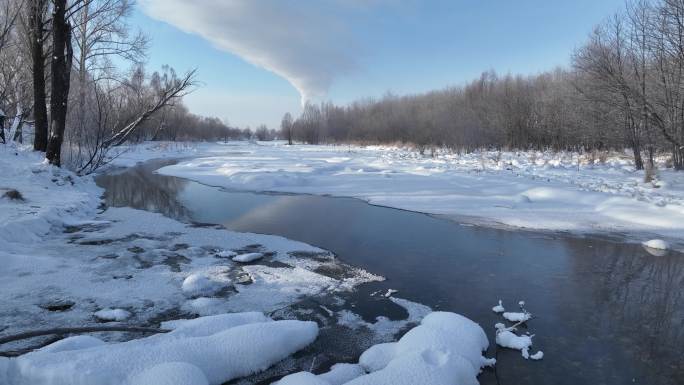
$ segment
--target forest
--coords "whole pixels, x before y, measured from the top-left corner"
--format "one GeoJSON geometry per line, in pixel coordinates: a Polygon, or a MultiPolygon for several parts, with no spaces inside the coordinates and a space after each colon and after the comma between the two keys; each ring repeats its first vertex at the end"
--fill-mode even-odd
{"type": "Polygon", "coordinates": [[[367,98],[342,106],[331,102],[307,103],[296,119],[289,112],[283,118],[279,134],[263,125],[254,130],[234,128],[217,118],[204,117],[191,113],[181,99],[199,85],[196,69],[179,74],[170,66],[151,71],[144,66],[150,41],[146,35],[128,25],[134,4],[131,0],[81,0],[77,1],[19,0],[0,0],[0,109],[3,129],[1,140],[32,140],[35,150],[44,151],[52,164],[63,164],[80,173],[90,173],[106,162],[108,150],[123,143],[153,140],[183,140],[282,139],[307,143],[401,143],[414,145],[422,152],[439,148],[468,152],[478,148],[503,149],[538,149],[583,151],[630,150],[636,169],[652,168],[656,155],[668,154],[670,167],[684,170],[684,43],[684,0],[634,0],[589,33],[586,42],[572,54],[572,66],[532,75],[498,74],[491,69],[468,83],[421,94],[400,96],[389,93],[379,99],[367,98]]]}
{"type": "Polygon", "coordinates": [[[443,147],[458,151],[469,151],[480,148],[503,149],[539,149],[585,151],[630,149],[636,168],[652,167],[656,154],[670,154],[670,166],[680,170],[684,169],[684,35],[684,0],[641,0],[627,3],[625,9],[607,19],[590,33],[585,44],[572,53],[572,66],[529,76],[485,72],[477,79],[463,85],[417,95],[401,96],[388,94],[381,98],[360,100],[347,106],[338,106],[331,103],[307,104],[301,115],[294,121],[289,113],[283,119],[281,131],[283,138],[310,143],[344,142],[413,144],[423,152],[428,148],[443,147]]]}

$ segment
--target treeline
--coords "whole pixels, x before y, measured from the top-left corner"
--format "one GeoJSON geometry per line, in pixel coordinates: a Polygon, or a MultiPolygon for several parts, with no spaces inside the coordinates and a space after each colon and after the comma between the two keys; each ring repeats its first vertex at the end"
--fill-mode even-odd
{"type": "Polygon", "coordinates": [[[294,121],[289,114],[284,117],[281,127],[282,137],[309,143],[357,141],[371,143],[411,143],[423,150],[430,147],[443,147],[466,151],[478,148],[581,150],[631,149],[637,170],[653,164],[655,155],[660,152],[670,153],[675,169],[684,169],[684,42],[684,0],[641,0],[627,3],[626,8],[595,28],[585,45],[574,53],[572,67],[531,76],[500,76],[491,71],[482,74],[480,78],[465,85],[419,95],[401,96],[388,95],[378,100],[368,99],[344,107],[328,103],[306,105],[301,116],[294,121]]]}
{"type": "Polygon", "coordinates": [[[146,36],[128,24],[134,5],[132,0],[0,0],[0,112],[8,117],[0,117],[0,140],[23,140],[31,130],[34,150],[46,152],[46,158],[54,165],[64,164],[81,173],[91,172],[106,163],[108,150],[125,142],[147,140],[208,140],[241,138],[244,134],[241,130],[230,128],[218,119],[201,117],[188,112],[181,99],[196,86],[195,70],[179,75],[169,66],[148,73],[143,66],[150,42],[146,36]]]}

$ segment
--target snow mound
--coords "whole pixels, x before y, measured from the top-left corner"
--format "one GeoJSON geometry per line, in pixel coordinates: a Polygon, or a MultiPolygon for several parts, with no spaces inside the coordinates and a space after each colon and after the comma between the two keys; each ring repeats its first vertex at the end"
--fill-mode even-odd
{"type": "Polygon", "coordinates": [[[319,376],[318,377],[324,380],[331,385],[342,385],[352,380],[365,374],[366,373],[362,366],[357,364],[340,363],[332,366],[330,371],[319,376]]]}
{"type": "Polygon", "coordinates": [[[219,291],[223,286],[221,283],[214,281],[205,275],[204,274],[194,273],[185,278],[182,284],[182,289],[184,293],[190,296],[208,295],[212,295],[219,291]]]}
{"type": "Polygon", "coordinates": [[[643,243],[644,246],[652,249],[663,250],[668,250],[671,248],[670,247],[669,243],[663,240],[659,239],[654,239],[643,243]]]}
{"type": "Polygon", "coordinates": [[[40,349],[41,352],[54,353],[65,351],[79,350],[104,345],[105,342],[97,338],[90,336],[84,335],[76,336],[68,337],[53,343],[40,349]]]}
{"type": "Polygon", "coordinates": [[[219,384],[263,370],[312,343],[317,338],[318,328],[317,323],[291,320],[275,321],[256,313],[240,313],[163,323],[162,327],[174,327],[172,332],[121,343],[108,344],[86,348],[89,344],[74,344],[73,350],[45,349],[7,360],[0,360],[0,379],[8,380],[2,383],[26,385],[77,385],[96,384],[103,385],[126,384],[181,384],[180,379],[187,379],[189,384],[219,384]],[[165,383],[161,377],[174,375],[179,378],[165,383]]]}
{"type": "Polygon", "coordinates": [[[305,372],[296,373],[279,380],[278,385],[413,385],[478,385],[477,377],[482,367],[494,364],[495,360],[483,358],[482,353],[490,345],[482,327],[459,314],[443,312],[433,312],[426,316],[419,325],[408,332],[397,342],[374,345],[363,353],[359,360],[359,365],[334,365],[330,372],[316,376],[305,372]]]}
{"type": "Polygon", "coordinates": [[[182,362],[170,362],[157,365],[135,376],[129,381],[128,385],[210,385],[204,374],[197,366],[182,362]]]}
{"type": "Polygon", "coordinates": [[[233,257],[232,260],[236,262],[247,263],[255,261],[259,259],[263,258],[264,255],[261,253],[247,253],[245,254],[241,254],[233,257]]]}
{"type": "Polygon", "coordinates": [[[101,310],[94,313],[94,316],[99,320],[107,322],[118,321],[116,322],[124,321],[131,317],[131,313],[126,310],[122,309],[113,309],[107,308],[101,310]]]}

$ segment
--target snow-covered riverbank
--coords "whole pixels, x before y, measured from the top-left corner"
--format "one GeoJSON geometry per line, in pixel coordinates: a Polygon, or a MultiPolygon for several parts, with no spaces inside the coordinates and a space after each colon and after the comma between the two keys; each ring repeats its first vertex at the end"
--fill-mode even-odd
{"type": "MultiPolygon", "coordinates": [[[[409,383],[450,383],[457,379],[475,385],[481,368],[494,362],[481,357],[489,343],[482,328],[468,319],[452,313],[431,313],[431,308],[400,299],[381,297],[407,310],[408,319],[393,321],[380,316],[375,324],[367,324],[349,310],[332,311],[325,307],[325,320],[273,320],[269,315],[280,312],[306,298],[325,297],[344,302],[336,293],[349,292],[362,283],[383,279],[368,272],[341,263],[329,252],[309,245],[276,236],[232,232],[218,226],[201,226],[179,222],[155,213],[127,208],[100,208],[102,190],[96,186],[92,177],[81,177],[46,164],[37,152],[11,146],[0,146],[0,166],[5,172],[0,191],[0,238],[2,242],[0,280],[0,337],[30,330],[103,325],[158,326],[172,332],[150,336],[121,332],[97,333],[63,339],[16,358],[0,358],[0,384],[218,384],[260,372],[311,344],[327,324],[338,324],[355,332],[361,327],[371,330],[371,344],[392,341],[396,333],[418,324],[429,314],[423,325],[414,329],[417,337],[395,345],[374,345],[366,352],[358,364],[341,364],[315,382],[325,384],[402,383],[398,378],[411,379],[409,383]],[[447,334],[454,341],[444,345],[447,334]]],[[[196,154],[226,150],[221,146],[191,146],[160,149],[156,147],[130,152],[116,160],[114,166],[125,166],[152,158],[196,154]]],[[[45,337],[0,345],[2,352],[34,348],[54,340],[45,337]]],[[[294,375],[283,383],[298,383],[294,375]]],[[[288,370],[305,368],[291,363],[288,370]]]]}
{"type": "MultiPolygon", "coordinates": [[[[408,150],[388,147],[325,146],[285,145],[279,142],[261,143],[234,142],[226,144],[202,145],[190,153],[202,156],[163,168],[159,173],[187,178],[211,185],[240,190],[270,191],[356,197],[375,204],[421,212],[458,217],[471,216],[475,221],[538,230],[569,231],[581,233],[598,232],[630,233],[642,241],[654,236],[669,238],[680,244],[684,233],[684,173],[668,170],[660,171],[654,181],[645,183],[644,172],[634,171],[628,158],[617,154],[600,161],[587,155],[528,152],[489,152],[466,154],[439,153],[433,157],[408,150]]],[[[148,145],[147,149],[136,148],[129,159],[157,148],[148,145]]]]}

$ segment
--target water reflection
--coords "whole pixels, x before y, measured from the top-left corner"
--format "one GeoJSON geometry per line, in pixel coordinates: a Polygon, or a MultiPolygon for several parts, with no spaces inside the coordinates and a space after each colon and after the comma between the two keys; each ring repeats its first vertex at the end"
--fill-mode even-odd
{"type": "Polygon", "coordinates": [[[274,195],[227,191],[152,173],[159,164],[150,164],[99,180],[106,189],[108,202],[161,212],[171,217],[208,223],[220,223],[233,230],[275,234],[320,246],[336,253],[342,260],[386,277],[387,281],[362,287],[356,295],[359,305],[352,310],[364,315],[369,291],[397,289],[401,297],[424,303],[436,309],[461,312],[484,326],[493,342],[493,325],[501,320],[489,310],[501,297],[509,307],[522,298],[539,317],[530,323],[530,331],[537,334],[534,347],[546,351],[542,362],[523,362],[518,352],[503,350],[497,352],[498,381],[492,372],[484,372],[479,379],[482,384],[620,384],[635,383],[673,385],[684,384],[684,362],[679,351],[684,341],[684,298],[684,255],[674,252],[660,256],[651,255],[639,245],[624,243],[614,237],[574,237],[467,226],[421,214],[371,206],[355,199],[294,195],[274,195]]]}
{"type": "Polygon", "coordinates": [[[107,206],[114,207],[127,207],[159,213],[169,217],[184,220],[191,220],[190,212],[176,199],[187,186],[189,181],[180,178],[168,177],[152,173],[152,171],[176,162],[172,160],[159,160],[149,162],[126,170],[123,175],[112,173],[99,176],[96,181],[99,186],[105,189],[104,199],[107,206]]]}

